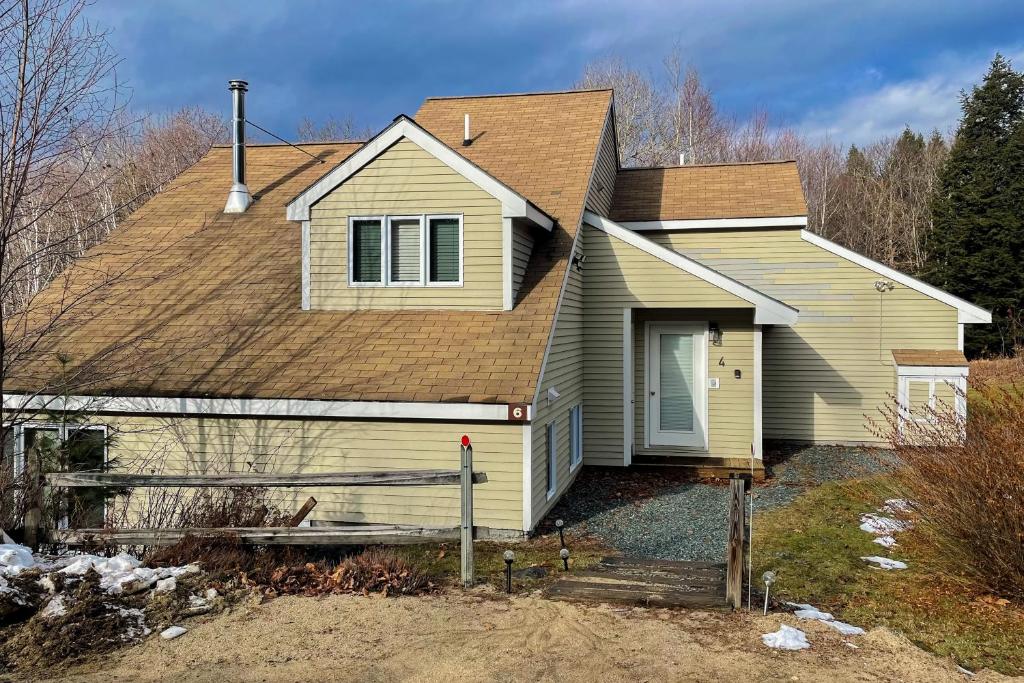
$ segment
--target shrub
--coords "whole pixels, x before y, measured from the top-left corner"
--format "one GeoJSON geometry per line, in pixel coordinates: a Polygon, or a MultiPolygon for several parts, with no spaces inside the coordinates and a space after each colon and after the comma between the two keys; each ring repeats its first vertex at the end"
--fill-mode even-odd
{"type": "Polygon", "coordinates": [[[248,575],[243,577],[245,584],[262,589],[268,595],[298,594],[310,596],[338,593],[377,593],[385,596],[415,594],[432,590],[435,586],[424,572],[399,557],[392,551],[380,548],[369,548],[358,554],[346,558],[335,566],[323,561],[316,563],[309,562],[302,565],[280,566],[267,577],[248,575]]]}
{"type": "Polygon", "coordinates": [[[951,406],[938,405],[926,422],[906,424],[902,430],[896,428],[895,411],[888,419],[888,433],[898,464],[892,476],[899,493],[911,501],[918,536],[930,551],[929,560],[941,573],[1003,596],[1024,600],[1024,384],[1015,373],[1006,382],[1004,374],[987,372],[971,379],[969,419],[965,425],[957,418],[951,406]]]}

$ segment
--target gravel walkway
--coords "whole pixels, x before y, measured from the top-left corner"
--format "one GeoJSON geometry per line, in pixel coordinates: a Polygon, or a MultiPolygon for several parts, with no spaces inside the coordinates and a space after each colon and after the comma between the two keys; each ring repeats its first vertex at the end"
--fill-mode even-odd
{"type": "MultiPolygon", "coordinates": [[[[628,556],[712,562],[723,562],[727,538],[726,526],[728,490],[727,483],[709,483],[689,481],[684,473],[670,468],[585,468],[569,492],[541,525],[542,531],[549,530],[555,518],[565,520],[567,535],[591,533],[628,556]]],[[[824,482],[876,473],[885,467],[876,453],[857,448],[814,446],[773,454],[772,476],[767,484],[755,485],[754,498],[755,521],[757,513],[787,504],[806,489],[824,482]]]]}

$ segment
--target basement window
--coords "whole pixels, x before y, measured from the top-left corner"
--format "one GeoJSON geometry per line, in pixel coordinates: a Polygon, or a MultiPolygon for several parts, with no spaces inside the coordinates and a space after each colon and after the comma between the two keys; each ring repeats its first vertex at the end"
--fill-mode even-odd
{"type": "Polygon", "coordinates": [[[349,260],[349,285],[354,286],[383,286],[402,287],[425,286],[461,286],[463,271],[463,221],[461,215],[412,215],[408,216],[384,216],[350,217],[349,222],[348,256],[349,260]]]}

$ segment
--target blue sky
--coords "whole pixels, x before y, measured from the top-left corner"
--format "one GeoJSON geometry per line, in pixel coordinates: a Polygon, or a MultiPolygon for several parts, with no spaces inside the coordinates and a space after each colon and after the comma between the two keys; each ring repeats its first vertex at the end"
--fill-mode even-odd
{"type": "Polygon", "coordinates": [[[957,120],[959,91],[977,80],[998,49],[1024,68],[1024,2],[1014,0],[969,1],[788,0],[739,2],[735,0],[590,2],[579,0],[544,0],[529,3],[451,0],[432,2],[285,0],[101,0],[87,11],[94,23],[111,30],[110,41],[123,60],[118,75],[130,86],[135,109],[163,112],[191,104],[228,113],[227,79],[241,77],[251,82],[247,117],[290,139],[302,118],[350,117],[377,130],[399,113],[413,114],[425,96],[565,89],[572,85],[588,62],[615,54],[658,77],[663,56],[677,46],[684,59],[698,68],[726,111],[741,118],[757,107],[770,111],[776,124],[791,125],[812,136],[829,135],[838,142],[863,142],[904,128],[951,130],[957,120]]]}

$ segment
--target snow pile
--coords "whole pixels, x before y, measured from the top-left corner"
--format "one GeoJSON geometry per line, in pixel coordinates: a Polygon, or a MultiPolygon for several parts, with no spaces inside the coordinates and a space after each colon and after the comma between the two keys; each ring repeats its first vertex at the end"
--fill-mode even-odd
{"type": "Polygon", "coordinates": [[[891,534],[908,530],[911,526],[908,522],[871,513],[866,513],[861,516],[861,524],[859,528],[866,532],[878,535],[884,535],[891,534]]]}
{"type": "Polygon", "coordinates": [[[109,604],[107,608],[116,609],[121,616],[135,623],[128,624],[124,633],[122,634],[121,639],[126,642],[135,641],[150,634],[151,630],[145,625],[145,615],[142,609],[134,608],[129,608],[117,607],[109,604]]]}
{"type": "Polygon", "coordinates": [[[907,568],[907,564],[901,561],[895,560],[888,558],[877,556],[862,556],[861,559],[867,562],[877,564],[880,569],[887,570],[899,570],[907,568]]]}
{"type": "Polygon", "coordinates": [[[807,620],[815,620],[827,624],[843,635],[862,635],[865,633],[864,629],[835,619],[831,613],[823,612],[809,604],[803,603],[787,603],[787,605],[797,608],[793,613],[798,619],[807,620]]]}
{"type": "Polygon", "coordinates": [[[875,543],[881,545],[886,548],[892,548],[897,545],[896,539],[890,535],[886,535],[882,536],[879,536],[872,540],[875,543]]]}
{"type": "Polygon", "coordinates": [[[40,615],[45,618],[54,618],[62,616],[67,613],[67,609],[64,600],[64,596],[60,595],[55,595],[40,612],[40,615]]]}
{"type": "Polygon", "coordinates": [[[769,648],[785,650],[797,650],[806,649],[810,647],[809,643],[804,632],[798,629],[783,624],[778,631],[762,635],[762,641],[769,648]]]}
{"type": "Polygon", "coordinates": [[[199,570],[197,565],[187,565],[179,567],[167,567],[154,569],[141,567],[141,562],[124,552],[114,557],[107,558],[90,555],[76,556],[58,571],[66,574],[83,575],[91,568],[101,576],[100,586],[113,594],[124,592],[136,592],[149,588],[159,581],[178,577],[199,570]]]}
{"type": "Polygon", "coordinates": [[[897,515],[910,512],[913,508],[913,505],[909,500],[895,498],[886,500],[880,511],[888,514],[897,515]]]}
{"type": "Polygon", "coordinates": [[[0,575],[9,576],[17,575],[22,571],[36,565],[36,561],[28,547],[16,544],[0,544],[0,575]]]}

